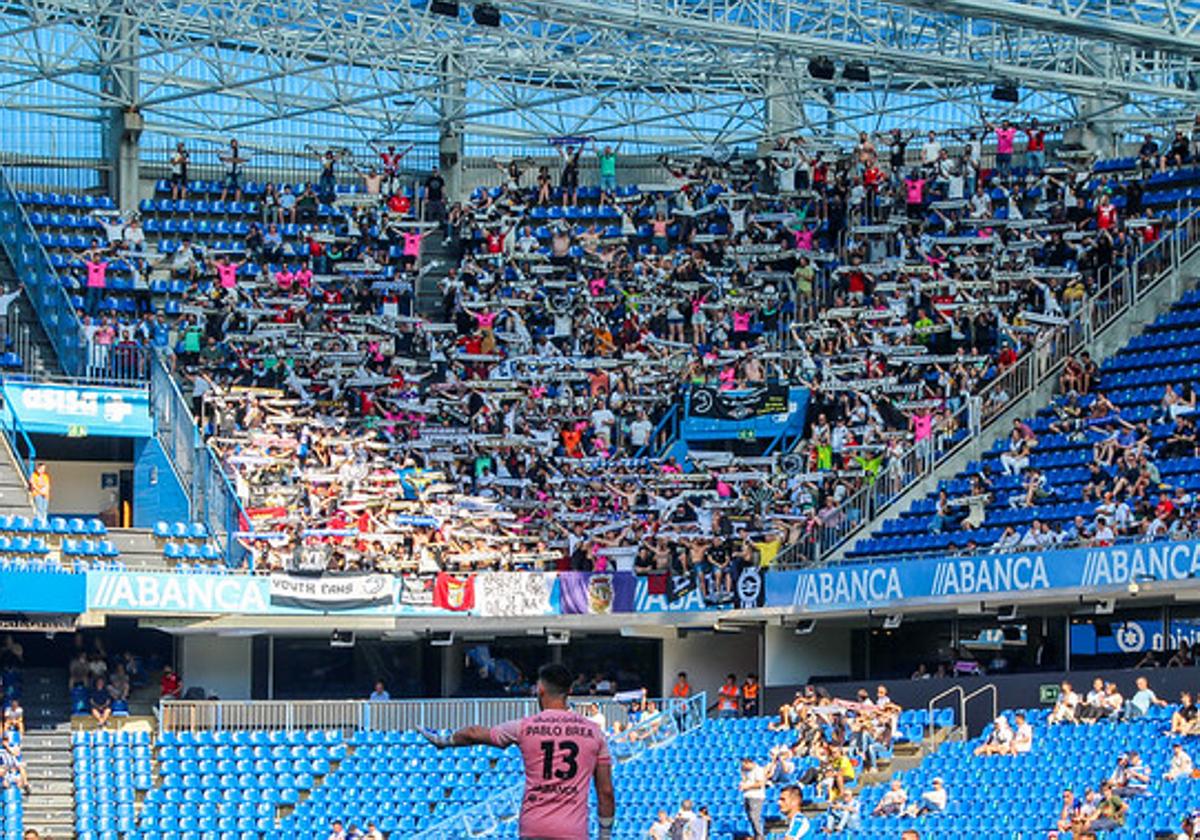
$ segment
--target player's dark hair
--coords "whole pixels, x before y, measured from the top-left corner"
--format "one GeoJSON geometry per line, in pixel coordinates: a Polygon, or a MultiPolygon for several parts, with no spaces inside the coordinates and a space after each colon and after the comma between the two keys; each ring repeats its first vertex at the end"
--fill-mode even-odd
{"type": "Polygon", "coordinates": [[[567,696],[573,683],[573,678],[570,671],[561,664],[549,663],[540,667],[538,673],[538,679],[543,685],[547,693],[554,696],[567,696]]]}

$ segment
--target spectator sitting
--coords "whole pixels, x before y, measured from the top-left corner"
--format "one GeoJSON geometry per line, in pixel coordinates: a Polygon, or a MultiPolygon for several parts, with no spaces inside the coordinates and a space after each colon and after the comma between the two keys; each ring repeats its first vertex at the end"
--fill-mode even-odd
{"type": "Polygon", "coordinates": [[[1012,755],[1014,733],[1007,719],[1002,715],[994,719],[992,731],[981,745],[975,749],[975,754],[979,756],[994,755],[1012,755]]]}
{"type": "Polygon", "coordinates": [[[112,698],[105,681],[102,677],[97,679],[89,698],[89,710],[92,717],[96,722],[98,728],[106,728],[111,718],[112,712],[112,698]]]}
{"type": "Polygon", "coordinates": [[[375,682],[373,690],[369,696],[369,701],[374,702],[385,702],[391,700],[390,695],[381,679],[375,682]]]}
{"type": "Polygon", "coordinates": [[[164,669],[162,677],[160,681],[160,696],[164,699],[180,699],[183,687],[182,682],[172,667],[168,665],[164,669]]]}
{"type": "Polygon", "coordinates": [[[14,731],[18,734],[18,738],[23,737],[25,730],[23,709],[18,698],[14,696],[10,698],[8,705],[3,710],[3,727],[5,732],[14,731]]]}
{"type": "Polygon", "coordinates": [[[1092,833],[1104,831],[1112,831],[1123,827],[1128,812],[1129,806],[1115,791],[1111,783],[1105,782],[1101,787],[1101,798],[1094,815],[1086,824],[1086,830],[1092,833]]]}
{"type": "Polygon", "coordinates": [[[945,788],[943,778],[935,777],[932,781],[932,789],[922,792],[919,802],[912,803],[909,810],[909,815],[913,817],[919,817],[927,814],[943,812],[948,805],[948,792],[945,788]]]}
{"type": "Polygon", "coordinates": [[[856,831],[860,826],[860,802],[854,796],[853,791],[847,789],[842,792],[839,798],[830,803],[827,811],[824,829],[825,833],[838,833],[844,831],[856,831]]]}
{"type": "Polygon", "coordinates": [[[1172,748],[1172,755],[1169,767],[1163,778],[1168,781],[1173,781],[1192,778],[1194,773],[1194,764],[1192,758],[1184,749],[1183,744],[1176,742],[1172,748]]]}
{"type": "Polygon", "coordinates": [[[1168,734],[1184,736],[1198,734],[1200,714],[1194,702],[1192,693],[1184,690],[1180,695],[1180,705],[1172,714],[1170,730],[1168,734]]]}
{"type": "Polygon", "coordinates": [[[1109,779],[1116,794],[1124,798],[1148,795],[1149,791],[1150,773],[1147,767],[1143,764],[1139,754],[1135,751],[1131,751],[1119,758],[1117,766],[1114,770],[1109,779]]]}
{"type": "Polygon", "coordinates": [[[1071,723],[1078,722],[1078,715],[1080,707],[1082,701],[1078,693],[1074,691],[1070,682],[1062,681],[1059,696],[1048,719],[1048,724],[1071,723]]]}
{"type": "Polygon", "coordinates": [[[873,816],[897,816],[904,812],[907,804],[908,796],[899,779],[893,779],[890,783],[889,788],[883,795],[872,812],[873,816]]]}
{"type": "Polygon", "coordinates": [[[27,794],[31,791],[25,766],[21,756],[21,748],[19,743],[11,737],[6,735],[3,742],[3,747],[0,751],[0,768],[4,768],[4,778],[6,783],[16,785],[27,794]]]}
{"type": "Polygon", "coordinates": [[[1152,706],[1164,707],[1168,705],[1165,700],[1160,699],[1148,685],[1148,680],[1144,677],[1138,677],[1135,682],[1136,690],[1134,694],[1126,704],[1124,714],[1125,719],[1130,720],[1144,717],[1149,711],[1152,706]]]}

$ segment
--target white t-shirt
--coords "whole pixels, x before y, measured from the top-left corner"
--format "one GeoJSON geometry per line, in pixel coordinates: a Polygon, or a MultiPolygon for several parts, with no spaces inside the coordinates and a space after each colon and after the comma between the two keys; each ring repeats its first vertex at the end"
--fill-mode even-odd
{"type": "Polygon", "coordinates": [[[629,435],[631,444],[636,447],[641,447],[647,444],[654,427],[648,419],[639,419],[631,423],[629,429],[629,435]]]}

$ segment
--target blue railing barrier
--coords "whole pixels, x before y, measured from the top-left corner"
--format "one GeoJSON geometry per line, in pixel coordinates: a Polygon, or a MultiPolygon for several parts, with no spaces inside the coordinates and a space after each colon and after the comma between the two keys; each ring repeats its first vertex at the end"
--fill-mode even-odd
{"type": "Polygon", "coordinates": [[[149,362],[151,411],[157,438],[169,460],[173,465],[182,486],[188,491],[193,521],[203,522],[212,534],[221,540],[227,565],[242,566],[250,562],[250,555],[238,541],[237,534],[250,527],[249,519],[239,498],[217,455],[204,443],[190,406],[161,356],[155,355],[149,362]]]}
{"type": "Polygon", "coordinates": [[[35,311],[56,353],[63,372],[70,376],[87,376],[88,361],[82,324],[12,185],[7,173],[0,169],[0,241],[19,280],[24,286],[35,311]]]}

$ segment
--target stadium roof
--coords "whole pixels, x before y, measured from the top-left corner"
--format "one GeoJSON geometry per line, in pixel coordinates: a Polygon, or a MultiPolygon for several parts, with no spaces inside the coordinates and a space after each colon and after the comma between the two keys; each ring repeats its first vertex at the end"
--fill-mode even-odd
{"type": "Polygon", "coordinates": [[[4,109],[99,122],[107,108],[138,108],[153,133],[218,139],[227,134],[294,135],[297,127],[310,139],[392,137],[431,141],[449,123],[473,137],[520,145],[553,135],[580,134],[665,146],[754,140],[773,129],[977,124],[980,110],[999,111],[991,95],[995,82],[1016,84],[1023,100],[1009,108],[1053,119],[1076,115],[1083,97],[1124,123],[1181,119],[1200,106],[1200,0],[834,0],[603,0],[498,0],[502,24],[492,29],[472,21],[473,3],[463,0],[457,19],[433,14],[425,2],[358,0],[33,0],[9,5],[0,17],[0,101],[4,109]],[[815,80],[807,68],[817,56],[866,64],[870,81],[815,80]]]}

